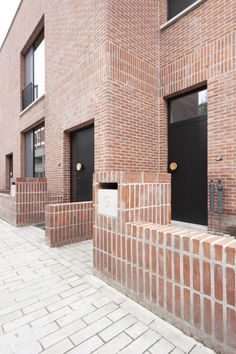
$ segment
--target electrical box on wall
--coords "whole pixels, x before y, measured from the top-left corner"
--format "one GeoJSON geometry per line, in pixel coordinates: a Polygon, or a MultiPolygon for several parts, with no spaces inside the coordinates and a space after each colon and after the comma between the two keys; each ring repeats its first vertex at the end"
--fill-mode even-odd
{"type": "Polygon", "coordinates": [[[107,216],[114,217],[118,217],[118,188],[117,183],[102,183],[100,184],[100,188],[98,191],[98,213],[107,216]]]}

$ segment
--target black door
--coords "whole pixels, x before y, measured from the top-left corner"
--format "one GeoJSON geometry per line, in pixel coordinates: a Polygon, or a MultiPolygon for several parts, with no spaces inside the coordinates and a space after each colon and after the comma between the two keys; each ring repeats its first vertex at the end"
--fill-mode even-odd
{"type": "Polygon", "coordinates": [[[94,127],[90,126],[76,131],[71,134],[71,201],[73,202],[92,201],[92,195],[93,176],[94,170],[94,127]]]}
{"type": "Polygon", "coordinates": [[[169,108],[169,171],[172,175],[172,220],[187,222],[196,224],[207,225],[207,90],[201,90],[170,101],[169,108]]]}

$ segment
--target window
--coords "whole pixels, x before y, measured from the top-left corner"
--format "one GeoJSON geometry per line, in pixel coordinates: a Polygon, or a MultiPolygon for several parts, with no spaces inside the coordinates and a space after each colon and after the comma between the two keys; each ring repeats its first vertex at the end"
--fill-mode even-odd
{"type": "Polygon", "coordinates": [[[172,99],[170,102],[170,123],[175,123],[189,119],[206,115],[207,113],[207,104],[208,100],[207,89],[203,89],[205,90],[201,90],[193,92],[177,98],[172,99]]]}
{"type": "Polygon", "coordinates": [[[179,13],[185,9],[186,8],[193,4],[197,0],[168,0],[168,20],[169,20],[174,17],[179,13]]]}
{"type": "Polygon", "coordinates": [[[25,177],[30,177],[41,178],[45,177],[45,130],[44,126],[40,126],[30,131],[25,134],[25,177]]]}
{"type": "Polygon", "coordinates": [[[24,109],[28,106],[35,100],[43,95],[45,91],[45,48],[44,31],[42,31],[33,44],[28,50],[24,56],[24,88],[22,94],[22,108],[24,109]]]}

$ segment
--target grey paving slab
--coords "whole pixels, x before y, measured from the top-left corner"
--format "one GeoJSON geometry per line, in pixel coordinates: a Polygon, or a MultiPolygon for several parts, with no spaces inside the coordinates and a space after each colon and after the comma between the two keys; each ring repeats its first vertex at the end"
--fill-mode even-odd
{"type": "Polygon", "coordinates": [[[43,230],[32,226],[20,228],[15,228],[0,219],[0,354],[42,354],[61,354],[66,353],[77,354],[94,353],[101,354],[121,352],[131,354],[145,353],[162,354],[170,352],[174,354],[187,353],[197,354],[201,353],[215,354],[213,352],[134,302],[93,275],[92,264],[92,241],[87,241],[52,249],[45,244],[43,230]]]}

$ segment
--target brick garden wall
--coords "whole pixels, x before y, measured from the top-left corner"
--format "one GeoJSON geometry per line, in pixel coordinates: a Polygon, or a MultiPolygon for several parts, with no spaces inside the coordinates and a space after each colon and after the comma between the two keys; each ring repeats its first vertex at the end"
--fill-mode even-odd
{"type": "MultiPolygon", "coordinates": [[[[112,274],[112,278],[115,277],[121,282],[121,275],[125,277],[125,255],[131,247],[130,242],[128,245],[125,236],[125,223],[149,219],[150,222],[161,222],[164,224],[170,224],[170,179],[168,174],[142,173],[132,173],[128,172],[115,172],[111,173],[107,172],[95,174],[94,181],[94,237],[93,241],[94,251],[94,267],[106,274],[112,274]],[[100,187],[100,183],[118,183],[118,217],[116,218],[109,216],[98,214],[98,191],[100,187]]],[[[131,267],[128,271],[131,272],[131,267]]]]}
{"type": "Polygon", "coordinates": [[[217,237],[212,235],[181,229],[139,222],[139,223],[126,223],[126,231],[123,237],[125,241],[124,252],[120,249],[111,251],[112,260],[123,265],[117,273],[98,262],[95,267],[109,278],[116,287],[120,288],[132,297],[177,326],[184,331],[212,347],[218,352],[228,354],[236,352],[236,286],[235,282],[236,268],[236,241],[232,238],[217,237]]]}
{"type": "Polygon", "coordinates": [[[93,234],[93,202],[83,202],[79,203],[72,203],[49,205],[51,204],[46,205],[45,213],[46,227],[46,241],[51,247],[55,247],[86,240],[92,238],[93,234]]]}
{"type": "Polygon", "coordinates": [[[13,225],[16,225],[16,202],[15,197],[14,197],[7,193],[4,193],[0,192],[0,218],[1,218],[13,225]]]}
{"type": "Polygon", "coordinates": [[[16,198],[15,196],[16,203],[16,225],[19,226],[30,224],[34,224],[42,222],[45,220],[45,205],[47,201],[47,179],[29,178],[16,178],[16,198]]]}
{"type": "Polygon", "coordinates": [[[231,354],[235,353],[236,347],[236,285],[235,281],[236,273],[236,240],[231,237],[222,237],[209,234],[203,231],[188,230],[171,226],[170,209],[170,175],[165,174],[122,172],[103,172],[95,174],[94,180],[94,227],[93,250],[93,263],[96,274],[147,307],[189,334],[197,338],[220,353],[231,354]],[[116,217],[101,213],[100,205],[99,192],[105,182],[107,189],[110,183],[117,183],[118,205],[118,212],[116,217]]]}
{"type": "Polygon", "coordinates": [[[45,218],[45,205],[47,202],[47,183],[46,179],[33,178],[17,178],[15,182],[15,196],[8,194],[4,193],[0,193],[0,218],[5,220],[14,225],[19,226],[44,222],[45,218]]]}

